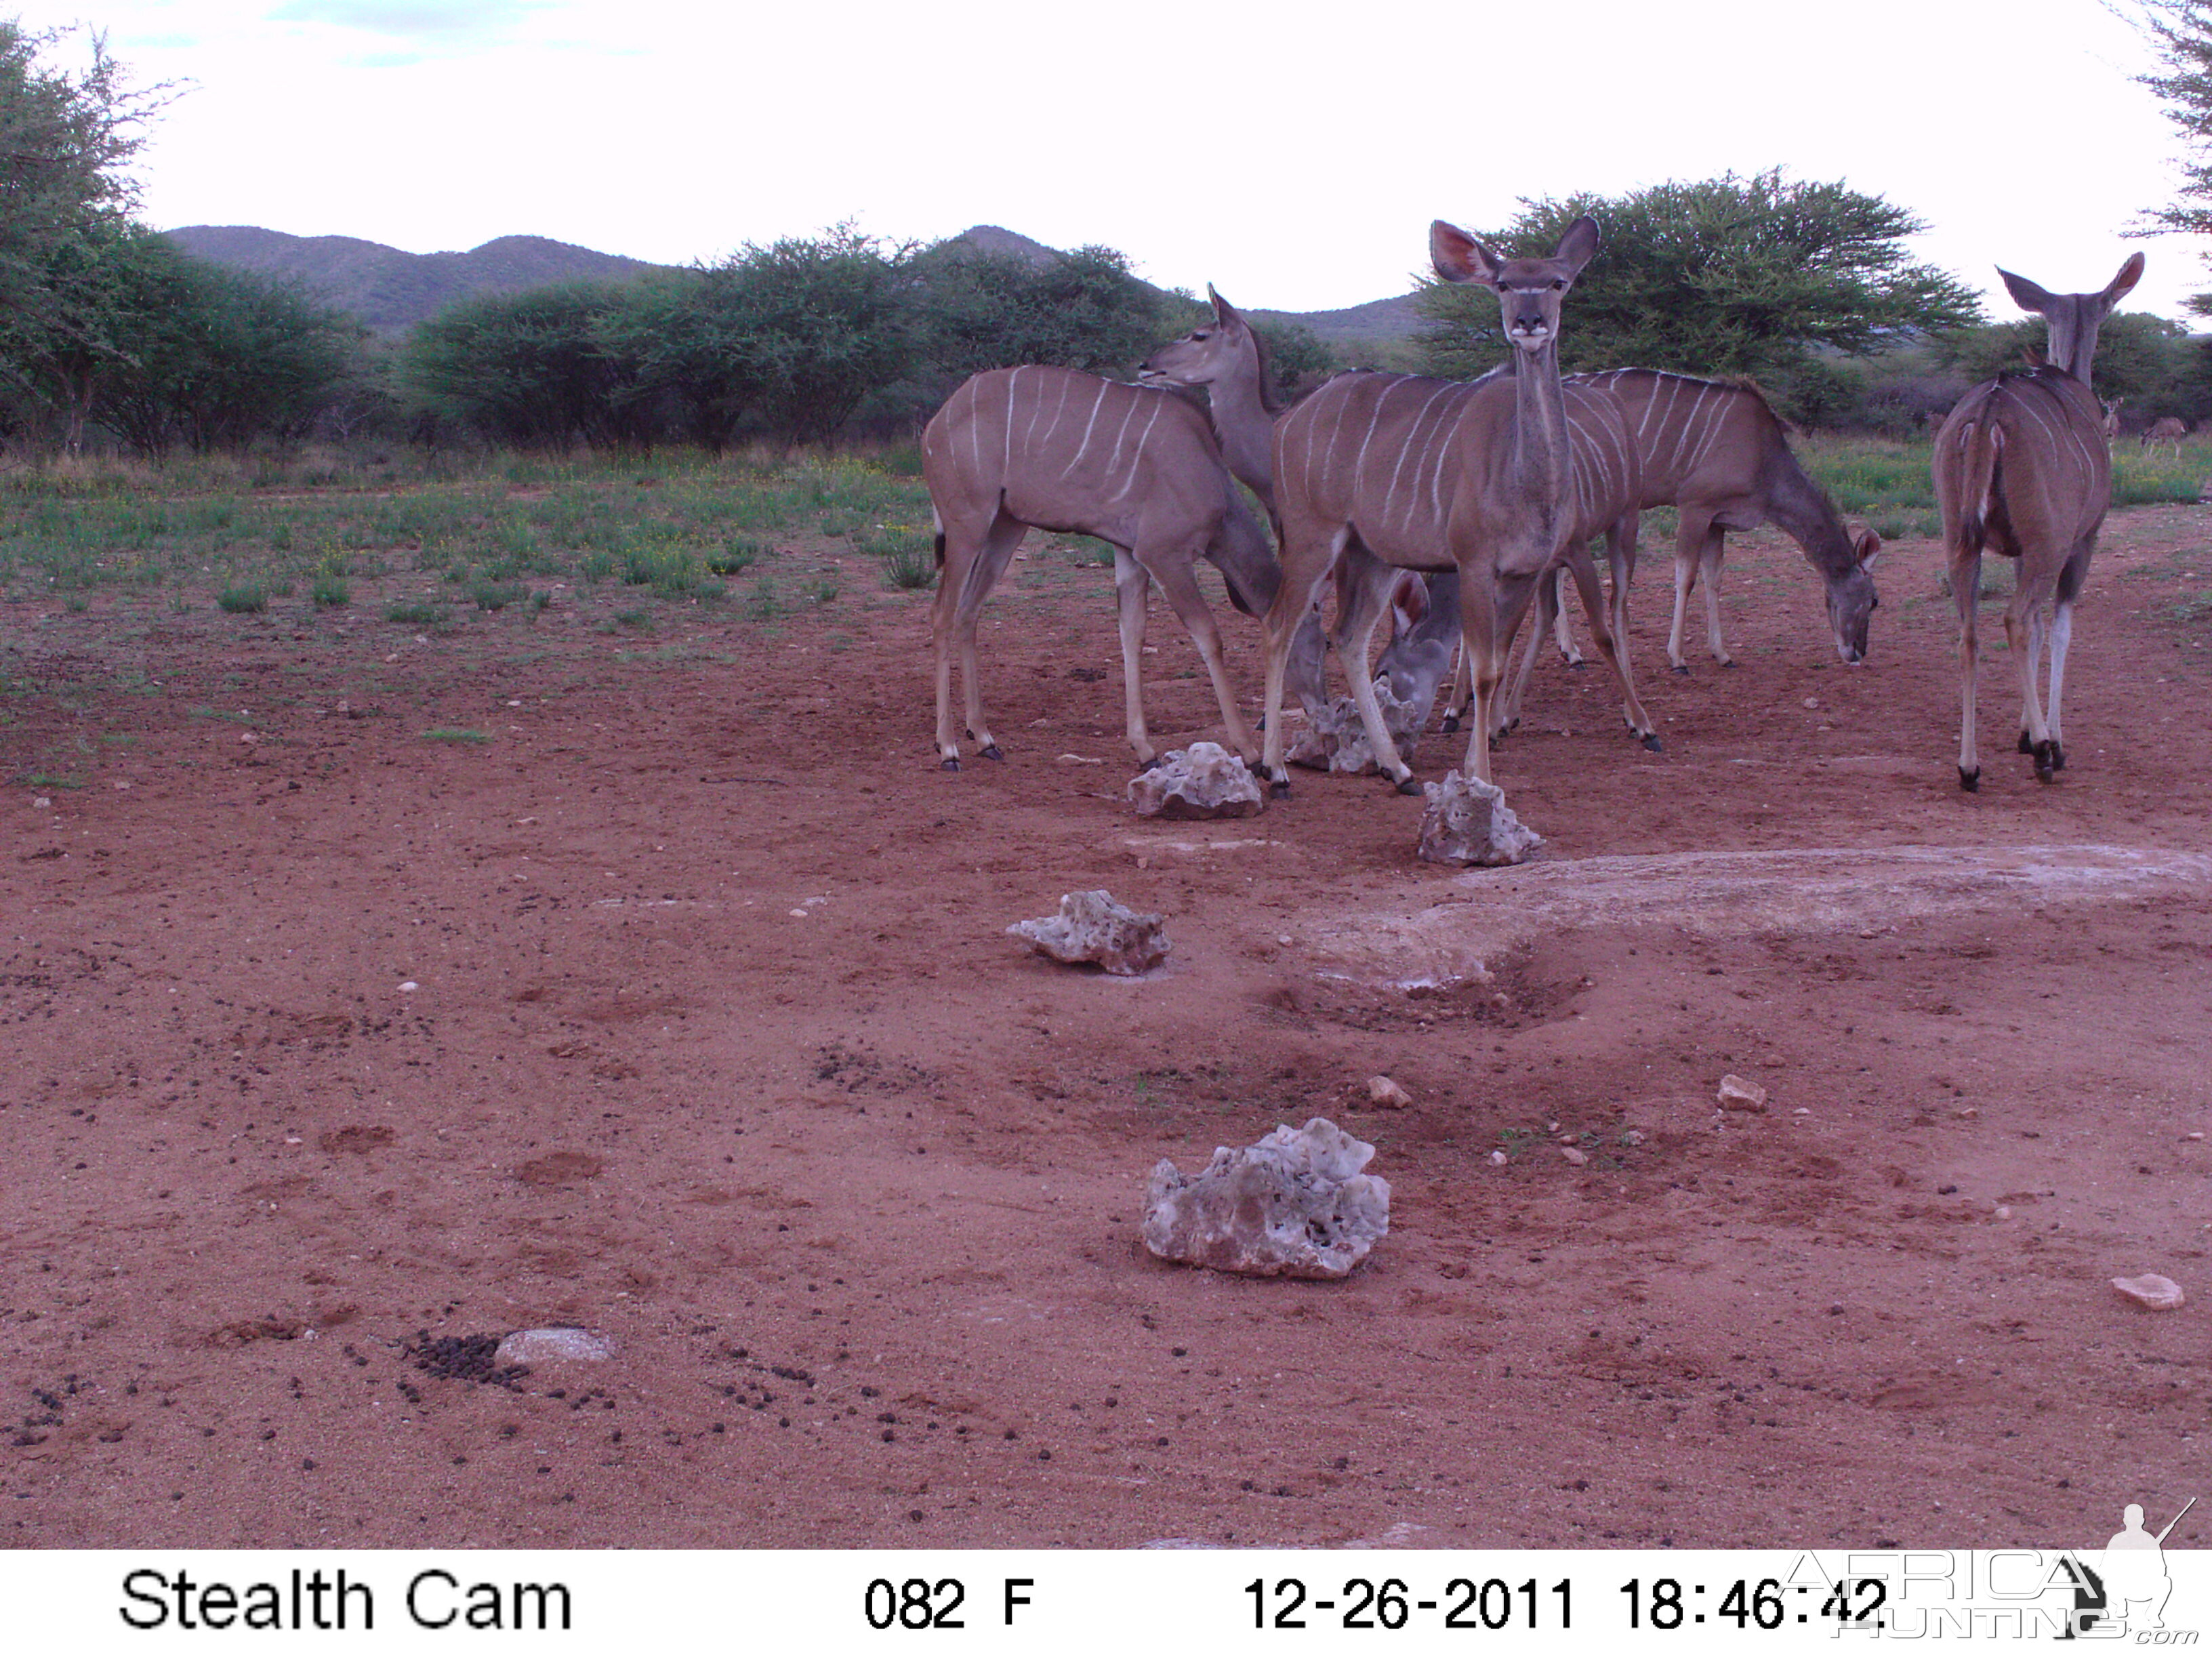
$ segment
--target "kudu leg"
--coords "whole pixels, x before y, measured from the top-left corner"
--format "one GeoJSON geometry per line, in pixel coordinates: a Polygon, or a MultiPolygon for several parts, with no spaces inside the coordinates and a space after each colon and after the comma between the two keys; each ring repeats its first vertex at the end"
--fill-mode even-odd
{"type": "Polygon", "coordinates": [[[1303,580],[1292,578],[1291,544],[1285,537],[1285,574],[1275,600],[1262,619],[1266,653],[1266,672],[1263,694],[1262,766],[1267,775],[1272,796],[1286,799],[1291,792],[1286,767],[1283,701],[1290,659],[1298,631],[1314,606],[1334,565],[1334,554],[1318,561],[1319,568],[1303,580]]]}
{"type": "Polygon", "coordinates": [[[1463,719],[1471,714],[1472,691],[1472,678],[1469,656],[1462,639],[1455,648],[1455,663],[1447,712],[1441,728],[1447,733],[1457,732],[1463,719]]]}
{"type": "MultiPolygon", "coordinates": [[[[1564,568],[1559,571],[1543,600],[1543,609],[1550,619],[1532,633],[1532,656],[1535,640],[1545,631],[1552,632],[1557,650],[1570,669],[1583,666],[1583,658],[1575,644],[1565,599],[1570,574],[1564,568]]],[[[1512,716],[1518,720],[1521,689],[1516,685],[1511,705],[1512,716]]],[[[1521,678],[1525,684],[1525,671],[1521,678]]]]}
{"type": "Polygon", "coordinates": [[[1622,697],[1625,722],[1647,749],[1658,751],[1662,746],[1635,691],[1625,636],[1614,633],[1596,572],[1585,547],[1577,548],[1567,566],[1575,580],[1598,649],[1613,672],[1622,697]]]}
{"type": "MultiPolygon", "coordinates": [[[[1563,567],[1555,578],[1547,577],[1537,583],[1537,614],[1501,702],[1492,741],[1498,744],[1521,722],[1523,700],[1542,650],[1546,635],[1571,641],[1561,589],[1570,575],[1563,567]]],[[[1579,655],[1571,659],[1570,665],[1579,665],[1579,655]]]]}
{"type": "Polygon", "coordinates": [[[2061,709],[2066,659],[2070,641],[2073,610],[2072,601],[2062,599],[2056,602],[2049,634],[2051,663],[2047,716],[2053,770],[2065,769],[2061,709]]]}
{"type": "Polygon", "coordinates": [[[1125,697],[1125,733],[1141,765],[1150,768],[1157,755],[1149,740],[1143,700],[1141,660],[1145,640],[1151,577],[1146,567],[1128,553],[1117,548],[1114,556],[1125,697]]]}
{"type": "Polygon", "coordinates": [[[1336,645],[1341,664],[1351,683],[1352,694],[1380,773],[1402,793],[1419,793],[1411,769],[1400,755],[1382,715],[1374,686],[1372,637],[1381,619],[1388,611],[1388,583],[1351,583],[1345,592],[1349,614],[1339,614],[1336,645]]]}
{"type": "Polygon", "coordinates": [[[1260,757],[1261,750],[1239,708],[1227,674],[1218,629],[1195,579],[1190,558],[1156,558],[1148,564],[1170,603],[1187,628],[1208,671],[1230,744],[1248,763],[1260,757]]]}
{"type": "MultiPolygon", "coordinates": [[[[1005,571],[1027,532],[1027,526],[1000,513],[992,522],[959,592],[956,625],[964,685],[967,732],[982,759],[1003,760],[1005,757],[990,733],[983,717],[976,648],[977,625],[982,604],[1005,571]]],[[[957,747],[946,748],[946,734],[940,726],[940,752],[955,764],[945,769],[957,769],[957,747]]]]}
{"type": "Polygon", "coordinates": [[[1495,719],[1497,700],[1515,634],[1533,599],[1535,583],[1528,578],[1471,580],[1462,570],[1462,636],[1473,684],[1469,711],[1471,731],[1462,775],[1468,778],[1491,781],[1489,735],[1495,719]],[[1503,585],[1510,590],[1502,597],[1498,590],[1503,585]]]}
{"type": "Polygon", "coordinates": [[[2016,595],[2008,608],[2004,618],[2009,653],[2019,665],[2022,700],[2021,750],[2033,757],[2038,779],[2045,783],[2053,782],[2056,769],[2051,736],[2043,714],[2039,682],[2047,630],[2040,594],[2032,591],[2016,595]]]}
{"type": "Polygon", "coordinates": [[[1971,792],[1978,790],[1980,773],[1976,746],[1976,672],[1978,661],[1977,625],[1981,556],[1978,550],[1963,552],[1954,550],[1949,556],[1948,575],[1960,624],[1961,720],[1958,772],[1961,789],[1971,792]]]}

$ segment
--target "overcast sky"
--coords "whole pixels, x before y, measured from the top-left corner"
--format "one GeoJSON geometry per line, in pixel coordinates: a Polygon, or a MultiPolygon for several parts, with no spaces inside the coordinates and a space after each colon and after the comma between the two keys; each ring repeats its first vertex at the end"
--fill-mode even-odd
{"type": "MultiPolygon", "coordinates": [[[[252,224],[303,235],[346,234],[424,252],[524,233],[678,264],[848,218],[886,238],[930,240],[993,222],[1060,247],[1093,241],[1121,248],[1152,281],[1195,289],[1210,280],[1241,305],[1301,310],[1341,307],[1406,290],[1435,216],[1475,227],[1504,222],[1519,198],[1784,167],[1799,179],[1839,179],[1911,208],[1930,225],[1916,252],[1987,289],[2007,317],[1995,263],[2067,292],[2101,287],[2125,256],[2129,222],[2172,197],[2176,136],[2134,76],[2150,65],[2139,36],[2097,0],[1863,0],[1820,8],[1759,0],[1582,0],[1540,4],[1389,0],[1306,9],[1238,0],[1127,0],[1080,9],[993,0],[867,0],[708,9],[687,0],[88,0],[96,11],[25,4],[26,27],[87,21],[141,82],[184,82],[141,159],[146,216],[157,226],[252,224]]],[[[2178,316],[2182,297],[2212,286],[2192,238],[2141,239],[2150,270],[2130,304],[2178,316]]]]}

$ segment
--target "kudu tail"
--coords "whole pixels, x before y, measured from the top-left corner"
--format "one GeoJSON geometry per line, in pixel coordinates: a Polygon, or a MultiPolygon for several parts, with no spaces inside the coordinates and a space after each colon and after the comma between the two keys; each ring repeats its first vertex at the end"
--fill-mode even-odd
{"type": "Polygon", "coordinates": [[[2003,428],[1985,413],[1964,422],[1956,435],[1960,516],[1958,550],[1980,551],[1986,544],[1988,520],[1999,484],[2004,438],[2003,428]]]}

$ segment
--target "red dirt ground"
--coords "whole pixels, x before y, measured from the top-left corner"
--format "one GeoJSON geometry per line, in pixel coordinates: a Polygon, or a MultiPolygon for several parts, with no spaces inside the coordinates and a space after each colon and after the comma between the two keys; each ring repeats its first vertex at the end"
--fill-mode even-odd
{"type": "MultiPolygon", "coordinates": [[[[2203,509],[2117,515],[2080,616],[2067,709],[2072,766],[2045,788],[2015,753],[2002,653],[1984,661],[1984,789],[1956,789],[1951,629],[1927,543],[1890,552],[1869,665],[1840,666],[1795,550],[1753,538],[1728,568],[1734,672],[1663,673],[1664,556],[1648,561],[1634,635],[1663,756],[1623,735],[1598,672],[1545,668],[1498,777],[1549,855],[1520,872],[1454,874],[1412,859],[1420,806],[1370,780],[1313,777],[1255,821],[1162,827],[1128,815],[1108,577],[1034,557],[987,612],[987,704],[1010,759],[944,776],[931,757],[926,597],[860,591],[773,628],[692,610],[640,643],[590,631],[592,597],[531,629],[506,613],[417,641],[364,598],[350,617],[20,605],[0,610],[0,1404],[9,1423],[0,1546],[1120,1546],[1171,1536],[1217,1543],[1538,1546],[2094,1543],[2128,1501],[2170,1515],[2205,1467],[2210,882],[2202,854],[2212,792],[2204,626],[2167,615],[2203,509]],[[1136,1241],[1145,1174],[1322,1114],[1370,1140],[1395,1194],[1390,1236],[1346,1283],[1247,1282],[1155,1262],[1136,1241]],[[1133,983],[1048,964],[1001,931],[1089,886],[1170,917],[1170,964],[1133,983]],[[618,1358],[484,1384],[423,1369],[426,1340],[580,1323],[618,1342],[618,1358]],[[2182,1282],[2191,1304],[2154,1315],[2107,1285],[2148,1268],[2182,1282]],[[1715,1122],[1715,1084],[1735,1071],[1772,1091],[1769,1112],[1715,1122]],[[1365,1103],[1374,1073],[1406,1085],[1410,1109],[1365,1103]]],[[[1156,616],[1155,736],[1207,736],[1211,696],[1186,639],[1156,616]]],[[[1256,629],[1231,620],[1232,669],[1256,690],[1256,629]]]]}

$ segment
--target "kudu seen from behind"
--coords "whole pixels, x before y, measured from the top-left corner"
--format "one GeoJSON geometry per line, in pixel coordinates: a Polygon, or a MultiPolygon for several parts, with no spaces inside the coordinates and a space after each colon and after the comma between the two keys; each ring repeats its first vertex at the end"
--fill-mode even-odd
{"type": "Polygon", "coordinates": [[[954,392],[922,434],[923,471],[936,518],[939,584],[933,610],[936,673],[937,745],[944,770],[959,769],[959,738],[952,712],[951,666],[956,647],[961,659],[968,734],[985,758],[1003,758],[983,720],[975,643],[979,611],[1030,528],[1091,534],[1115,547],[1127,738],[1141,763],[1154,760],[1143,706],[1141,662],[1149,586],[1157,580],[1191,635],[1209,673],[1229,740],[1249,761],[1259,751],[1227,682],[1218,630],[1195,580],[1194,562],[1203,556],[1221,568],[1233,604],[1252,615],[1264,611],[1275,596],[1278,569],[1266,535],[1238,495],[1205,415],[1179,395],[1062,368],[1032,365],[976,374],[954,392]]]}
{"type": "Polygon", "coordinates": [[[2065,764],[2060,708],[2075,603],[2087,575],[2111,495],[2111,459],[2089,378],[2101,321],[2142,275],[2143,256],[2132,253],[2107,287],[2096,294],[2055,295],[2010,272],[1999,272],[2016,303],[2045,317],[2050,331],[2044,365],[2003,374],[1967,392],[1936,434],[1932,468],[1953,596],[1960,623],[1961,720],[1958,769],[1961,788],[1975,791],[1981,779],[1975,738],[1979,568],[1985,550],[2016,560],[2014,592],[2003,616],[2008,647],[2021,673],[2023,709],[2020,750],[2033,757],[2037,777],[2048,784],[2065,764]],[[2047,644],[2051,663],[2047,708],[2039,696],[2039,666],[2047,644]]]}
{"type": "MultiPolygon", "coordinates": [[[[1623,511],[1634,512],[1636,462],[1620,401],[1599,388],[1564,388],[1557,363],[1561,301],[1600,240],[1594,220],[1577,221],[1548,258],[1503,259],[1456,228],[1438,221],[1431,228],[1431,256],[1441,276],[1496,289],[1514,367],[1474,384],[1371,373],[1340,375],[1275,424],[1274,490],[1282,540],[1283,581],[1266,619],[1268,653],[1265,763],[1275,793],[1288,793],[1281,714],[1286,669],[1297,633],[1340,559],[1419,570],[1456,570],[1460,579],[1462,635],[1474,675],[1476,712],[1465,771],[1488,781],[1490,727],[1510,644],[1540,580],[1564,561],[1581,586],[1598,645],[1618,676],[1631,729],[1656,746],[1604,611],[1585,541],[1623,511]]],[[[1409,793],[1416,787],[1383,723],[1368,672],[1372,635],[1391,591],[1388,580],[1354,580],[1343,584],[1352,613],[1338,615],[1337,642],[1372,750],[1384,775],[1409,793]]]]}

